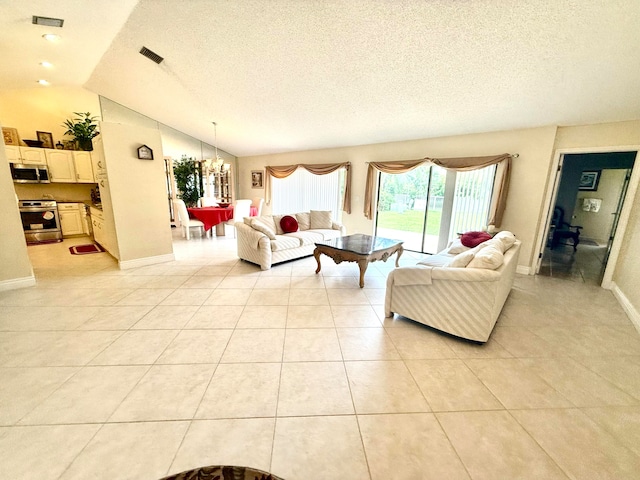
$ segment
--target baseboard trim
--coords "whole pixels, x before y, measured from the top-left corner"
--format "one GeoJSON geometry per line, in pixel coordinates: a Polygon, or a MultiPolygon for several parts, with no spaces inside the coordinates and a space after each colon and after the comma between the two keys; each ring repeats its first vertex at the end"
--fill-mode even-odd
{"type": "Polygon", "coordinates": [[[626,296],[616,284],[615,282],[611,282],[611,290],[618,301],[638,332],[640,332],[640,313],[628,299],[626,296]]]}
{"type": "Polygon", "coordinates": [[[175,256],[172,252],[172,254],[168,254],[149,257],[145,257],[137,259],[125,261],[119,261],[119,268],[122,270],[132,269],[155,264],[162,263],[170,262],[175,260],[175,256]]]}
{"type": "Polygon", "coordinates": [[[36,280],[34,275],[30,275],[32,276],[20,278],[7,280],[0,282],[0,291],[5,291],[23,288],[35,286],[36,284],[36,280]]]}
{"type": "Polygon", "coordinates": [[[518,274],[527,275],[531,275],[531,268],[522,265],[518,265],[516,269],[516,273],[518,274]]]}

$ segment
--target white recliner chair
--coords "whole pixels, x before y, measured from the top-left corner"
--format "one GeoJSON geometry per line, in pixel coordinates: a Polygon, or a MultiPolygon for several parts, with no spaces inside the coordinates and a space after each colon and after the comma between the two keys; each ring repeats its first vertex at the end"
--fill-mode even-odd
{"type": "Polygon", "coordinates": [[[204,223],[202,221],[189,218],[188,211],[185,204],[183,200],[179,199],[175,199],[173,202],[174,206],[174,210],[177,215],[180,225],[182,229],[182,236],[187,238],[188,241],[190,238],[190,228],[199,228],[201,232],[201,236],[206,236],[207,234],[204,227],[204,223]]]}

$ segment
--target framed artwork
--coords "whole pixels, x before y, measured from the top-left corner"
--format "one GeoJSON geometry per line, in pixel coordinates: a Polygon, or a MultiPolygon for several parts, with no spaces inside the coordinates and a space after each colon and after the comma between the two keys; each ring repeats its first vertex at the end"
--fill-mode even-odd
{"type": "Polygon", "coordinates": [[[3,138],[5,145],[19,146],[20,141],[17,129],[8,127],[2,127],[3,138]]]}
{"type": "Polygon", "coordinates": [[[252,188],[260,189],[264,188],[263,180],[263,176],[264,174],[262,170],[255,170],[251,171],[251,178],[252,188]]]}
{"type": "Polygon", "coordinates": [[[153,160],[153,152],[151,148],[146,145],[141,145],[137,150],[138,158],[140,159],[149,160],[153,160]]]}
{"type": "Polygon", "coordinates": [[[579,186],[579,190],[584,191],[597,191],[601,170],[594,171],[583,171],[580,178],[579,186]]]}
{"type": "Polygon", "coordinates": [[[42,142],[42,147],[45,148],[54,148],[54,144],[52,134],[53,133],[47,132],[36,131],[37,137],[37,139],[42,142]]]}

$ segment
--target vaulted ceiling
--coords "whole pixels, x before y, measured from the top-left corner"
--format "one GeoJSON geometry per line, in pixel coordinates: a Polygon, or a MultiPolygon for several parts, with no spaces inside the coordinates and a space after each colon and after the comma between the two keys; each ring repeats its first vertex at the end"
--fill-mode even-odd
{"type": "Polygon", "coordinates": [[[32,88],[43,75],[54,85],[78,85],[212,144],[214,140],[212,121],[217,122],[218,147],[238,156],[366,144],[550,125],[573,125],[640,119],[640,2],[633,0],[530,1],[514,0],[121,0],[110,2],[24,0],[0,2],[0,89],[32,88]],[[31,24],[32,14],[65,19],[62,29],[31,24]],[[144,45],[165,59],[158,65],[138,53],[144,45]],[[40,37],[49,31],[60,34],[60,42],[48,43],[40,37]],[[39,63],[45,59],[55,65],[44,73],[39,63]]]}

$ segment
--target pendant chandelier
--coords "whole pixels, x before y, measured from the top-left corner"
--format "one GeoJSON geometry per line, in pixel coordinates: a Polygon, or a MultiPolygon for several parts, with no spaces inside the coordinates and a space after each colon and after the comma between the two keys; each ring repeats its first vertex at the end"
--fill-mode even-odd
{"type": "Polygon", "coordinates": [[[218,174],[223,169],[224,160],[219,156],[217,148],[217,122],[212,122],[214,126],[214,143],[215,157],[209,161],[209,168],[218,174]]]}

